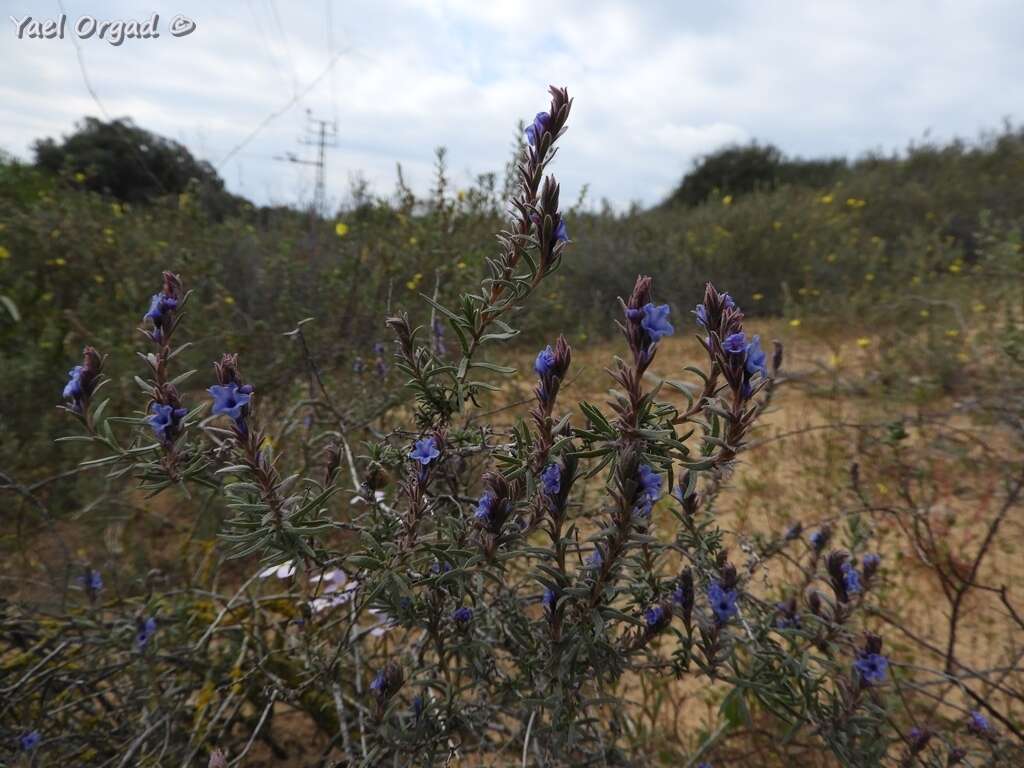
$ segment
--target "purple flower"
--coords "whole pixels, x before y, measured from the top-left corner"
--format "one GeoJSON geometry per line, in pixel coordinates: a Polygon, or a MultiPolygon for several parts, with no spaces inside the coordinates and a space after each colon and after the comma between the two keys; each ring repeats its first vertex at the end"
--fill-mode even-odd
{"type": "Polygon", "coordinates": [[[444,333],[445,329],[443,324],[440,319],[435,317],[432,323],[433,350],[435,355],[443,357],[446,353],[446,345],[444,339],[444,333]]]}
{"type": "Polygon", "coordinates": [[[987,736],[992,734],[992,727],[989,720],[983,714],[976,710],[972,710],[969,714],[968,730],[973,733],[980,736],[987,736]]]}
{"type": "Polygon", "coordinates": [[[240,430],[245,431],[244,410],[249,404],[251,399],[251,387],[247,386],[240,387],[233,384],[211,386],[208,390],[214,400],[212,411],[213,415],[225,415],[233,419],[240,430]]]}
{"type": "Polygon", "coordinates": [[[811,534],[809,541],[810,540],[811,545],[816,552],[820,552],[824,548],[828,541],[831,533],[825,528],[823,528],[811,534]]]}
{"type": "Polygon", "coordinates": [[[558,598],[558,594],[553,588],[545,588],[542,598],[542,603],[547,611],[550,613],[554,613],[558,598]]]}
{"type": "Polygon", "coordinates": [[[556,358],[552,348],[549,344],[547,347],[539,352],[535,360],[534,369],[537,374],[542,377],[548,375],[554,370],[556,363],[556,358]]]}
{"type": "Polygon", "coordinates": [[[799,521],[788,528],[785,534],[785,541],[791,541],[799,538],[802,532],[802,524],[799,521]]]}
{"type": "Polygon", "coordinates": [[[420,694],[414,697],[412,704],[412,709],[415,720],[419,720],[422,715],[425,706],[423,697],[420,694]]]}
{"type": "Polygon", "coordinates": [[[586,559],[585,563],[588,568],[599,569],[603,563],[603,555],[599,547],[595,547],[592,553],[586,559]]]}
{"type": "Polygon", "coordinates": [[[374,677],[370,684],[370,689],[378,694],[382,694],[385,692],[387,685],[387,676],[384,669],[381,669],[374,677]]]}
{"type": "Polygon", "coordinates": [[[717,623],[721,625],[727,623],[729,619],[736,615],[738,610],[737,603],[737,594],[736,590],[724,588],[718,581],[712,581],[708,588],[708,599],[717,623]]]}
{"type": "Polygon", "coordinates": [[[649,516],[653,505],[661,496],[662,476],[655,472],[649,464],[642,464],[638,470],[641,494],[637,500],[633,512],[643,517],[649,516]]]}
{"type": "Polygon", "coordinates": [[[863,569],[865,577],[870,579],[877,571],[880,565],[881,556],[876,553],[869,553],[864,555],[862,562],[863,569]]]}
{"type": "Polygon", "coordinates": [[[656,306],[652,303],[647,303],[641,308],[643,316],[640,324],[652,343],[656,343],[665,336],[671,336],[674,332],[674,328],[668,319],[670,308],[667,304],[656,306]]]}
{"type": "Polygon", "coordinates": [[[887,658],[880,653],[864,652],[859,655],[853,665],[863,684],[868,686],[884,682],[886,678],[889,663],[887,658]]]}
{"type": "Polygon", "coordinates": [[[378,357],[375,362],[375,372],[379,378],[383,378],[387,375],[388,369],[387,364],[382,357],[378,357]]]}
{"type": "Polygon", "coordinates": [[[724,309],[732,310],[736,308],[735,302],[727,291],[720,295],[721,300],[723,304],[724,309]]]}
{"type": "Polygon", "coordinates": [[[740,331],[727,336],[722,345],[724,350],[730,354],[742,354],[746,349],[746,340],[744,332],[740,331]]]}
{"type": "Polygon", "coordinates": [[[384,355],[386,349],[384,344],[378,341],[374,343],[372,348],[374,355],[379,357],[384,355]]]}
{"type": "Polygon", "coordinates": [[[422,466],[427,466],[440,455],[435,438],[432,435],[415,442],[414,449],[408,454],[409,458],[419,462],[422,466]]]}
{"type": "Polygon", "coordinates": [[[862,586],[859,572],[849,563],[844,563],[842,569],[843,583],[847,592],[851,594],[859,594],[862,590],[862,586]]]}
{"type": "Polygon", "coordinates": [[[698,304],[693,311],[693,314],[695,314],[697,323],[702,327],[707,328],[708,318],[707,307],[703,304],[698,304]]]}
{"type": "Polygon", "coordinates": [[[139,650],[144,650],[156,632],[157,628],[155,617],[150,617],[141,622],[140,620],[136,637],[136,645],[139,650]]]}
{"type": "Polygon", "coordinates": [[[442,564],[439,560],[435,560],[431,567],[431,572],[436,575],[449,572],[453,569],[450,563],[446,562],[442,564]]]}
{"type": "Polygon", "coordinates": [[[562,242],[567,242],[569,239],[565,218],[559,217],[559,221],[554,231],[554,236],[557,241],[562,242]]]}
{"type": "Polygon", "coordinates": [[[478,502],[475,513],[475,518],[482,523],[489,526],[493,520],[494,506],[498,500],[494,492],[487,490],[481,497],[478,502]]]}
{"type": "Polygon", "coordinates": [[[32,730],[21,735],[18,740],[19,746],[22,751],[28,752],[33,750],[38,746],[41,741],[41,734],[36,730],[32,730]]]}
{"type": "Polygon", "coordinates": [[[645,620],[648,630],[653,631],[657,631],[665,627],[671,620],[671,613],[664,608],[661,604],[649,607],[644,614],[645,620]]]}
{"type": "Polygon", "coordinates": [[[96,594],[104,588],[103,580],[99,572],[90,568],[86,568],[85,574],[79,580],[85,590],[92,594],[96,594]]]}
{"type": "Polygon", "coordinates": [[[460,607],[453,612],[452,617],[456,624],[464,626],[472,620],[474,615],[472,608],[468,607],[460,607]]]}
{"type": "Polygon", "coordinates": [[[552,462],[547,465],[541,475],[541,481],[544,493],[549,496],[553,497],[560,493],[561,487],[561,472],[560,468],[557,464],[552,462]]]}
{"type": "Polygon", "coordinates": [[[745,365],[746,371],[750,376],[757,372],[762,376],[767,376],[766,358],[766,354],[762,348],[759,335],[755,335],[746,347],[746,356],[745,365]]]}
{"type": "Polygon", "coordinates": [[[153,403],[151,409],[154,413],[146,418],[147,423],[151,426],[160,441],[165,444],[170,444],[176,435],[182,418],[187,414],[187,410],[183,408],[175,408],[170,404],[153,403]]]}
{"type": "Polygon", "coordinates": [[[152,296],[149,309],[143,317],[143,321],[148,320],[152,321],[154,329],[150,337],[156,342],[160,342],[163,338],[163,331],[167,317],[171,313],[178,307],[178,300],[172,296],[169,296],[163,293],[159,293],[152,296]]]}
{"type": "Polygon", "coordinates": [[[550,121],[550,115],[546,112],[539,112],[530,126],[527,127],[525,131],[528,143],[532,146],[536,146],[548,128],[550,121]]]}
{"type": "Polygon", "coordinates": [[[76,365],[72,369],[68,371],[69,380],[64,387],[62,395],[65,401],[71,401],[74,410],[81,412],[81,405],[83,398],[83,391],[81,383],[81,377],[84,367],[80,365],[76,365]]]}

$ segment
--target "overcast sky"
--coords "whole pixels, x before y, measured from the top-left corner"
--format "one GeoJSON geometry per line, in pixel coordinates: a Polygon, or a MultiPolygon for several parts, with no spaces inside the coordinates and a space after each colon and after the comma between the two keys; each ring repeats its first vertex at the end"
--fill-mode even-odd
{"type": "Polygon", "coordinates": [[[286,151],[312,158],[309,148],[296,143],[306,130],[306,112],[338,123],[337,147],[328,152],[327,194],[334,203],[345,200],[351,174],[359,170],[377,193],[391,193],[398,161],[417,191],[429,189],[433,147],[448,146],[451,172],[460,185],[476,174],[504,168],[515,124],[547,106],[546,85],[566,85],[577,101],[556,170],[569,200],[588,182],[592,201],[656,203],[673,188],[694,158],[726,143],[756,139],[803,156],[897,149],[922,138],[972,137],[1024,112],[1024,4],[1019,0],[966,0],[819,2],[606,2],[591,0],[532,3],[502,0],[373,0],[369,2],[262,0],[239,2],[152,0],[151,4],[63,0],[68,19],[65,40],[17,39],[12,17],[56,18],[62,10],[56,1],[0,0],[0,148],[28,159],[33,139],[67,133],[82,115],[103,115],[87,89],[75,53],[73,26],[83,14],[102,20],[160,18],[159,40],[127,40],[119,48],[95,38],[78,41],[86,72],[107,115],[132,117],[139,125],[184,143],[193,153],[217,166],[230,189],[261,203],[297,203],[311,196],[312,170],[272,159],[286,151]],[[168,28],[178,13],[196,21],[194,33],[175,39],[168,28]],[[298,95],[294,105],[271,121],[233,157],[222,163],[231,150],[298,95]],[[339,51],[334,67],[310,88],[339,51]]]}

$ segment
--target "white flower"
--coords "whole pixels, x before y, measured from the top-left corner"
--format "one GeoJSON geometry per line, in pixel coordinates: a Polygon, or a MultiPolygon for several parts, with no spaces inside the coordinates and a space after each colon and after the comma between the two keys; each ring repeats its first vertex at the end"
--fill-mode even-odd
{"type": "Polygon", "coordinates": [[[295,571],[295,566],[293,561],[287,561],[281,564],[269,567],[260,572],[258,576],[262,579],[270,578],[271,576],[275,576],[280,579],[286,579],[291,577],[295,571]]]}

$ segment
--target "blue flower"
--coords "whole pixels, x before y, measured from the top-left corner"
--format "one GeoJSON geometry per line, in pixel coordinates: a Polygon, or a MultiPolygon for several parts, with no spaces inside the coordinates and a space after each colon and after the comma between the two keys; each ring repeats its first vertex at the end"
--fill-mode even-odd
{"type": "Polygon", "coordinates": [[[760,373],[761,376],[767,376],[766,355],[760,344],[760,337],[756,334],[752,339],[750,343],[746,345],[746,354],[745,367],[748,374],[760,373]]]}
{"type": "Polygon", "coordinates": [[[474,613],[471,607],[460,607],[453,612],[452,618],[458,625],[466,625],[473,619],[474,613]]]}
{"type": "Polygon", "coordinates": [[[820,552],[828,542],[830,533],[824,528],[811,534],[810,540],[811,545],[816,552],[820,552]]]}
{"type": "Polygon", "coordinates": [[[419,720],[422,715],[424,708],[424,699],[420,694],[414,697],[412,704],[412,709],[415,719],[419,720]]]}
{"type": "Polygon", "coordinates": [[[541,475],[541,481],[544,493],[549,496],[553,497],[560,493],[561,487],[561,472],[560,467],[554,462],[548,464],[541,475]]]}
{"type": "Polygon", "coordinates": [[[552,348],[549,344],[547,347],[539,352],[535,361],[534,369],[537,374],[542,377],[548,375],[554,370],[556,363],[556,358],[552,348]]]}
{"type": "Polygon", "coordinates": [[[436,575],[443,573],[447,573],[451,571],[452,567],[450,563],[446,562],[442,564],[439,560],[435,560],[431,567],[431,572],[436,575]]]}
{"type": "Polygon", "coordinates": [[[586,566],[593,569],[599,569],[603,563],[603,555],[600,548],[595,548],[586,560],[586,566]]]}
{"type": "Polygon", "coordinates": [[[187,414],[187,410],[183,408],[176,408],[168,404],[155,403],[151,406],[154,413],[145,419],[162,443],[168,444],[172,442],[177,432],[181,418],[187,414]]]}
{"type": "Polygon", "coordinates": [[[674,332],[674,328],[668,319],[670,308],[667,304],[656,306],[652,303],[647,303],[642,308],[643,319],[640,324],[652,343],[656,343],[665,336],[671,336],[674,332]]]}
{"type": "Polygon", "coordinates": [[[859,675],[862,681],[866,685],[871,685],[881,683],[885,681],[889,664],[888,660],[884,655],[877,653],[862,653],[855,661],[853,666],[859,675]]]}
{"type": "Polygon", "coordinates": [[[546,610],[553,613],[557,604],[558,594],[553,588],[545,588],[542,598],[542,604],[545,606],[546,610]]]}
{"type": "Polygon", "coordinates": [[[136,646],[140,651],[144,649],[155,634],[157,629],[157,625],[155,617],[149,617],[144,622],[140,622],[136,638],[136,646]]]}
{"type": "Polygon", "coordinates": [[[555,239],[560,242],[567,242],[569,239],[565,219],[560,217],[559,222],[554,231],[555,239]]]}
{"type": "Polygon", "coordinates": [[[846,591],[851,594],[856,594],[861,592],[862,588],[860,575],[856,569],[848,563],[844,563],[842,569],[843,581],[846,591]]]}
{"type": "Polygon", "coordinates": [[[727,291],[720,295],[721,300],[725,309],[731,310],[736,308],[735,302],[727,291]]]}
{"type": "Polygon", "coordinates": [[[969,714],[968,730],[979,735],[989,735],[992,731],[991,723],[983,714],[976,710],[972,710],[969,714]]]}
{"type": "Polygon", "coordinates": [[[634,508],[635,513],[644,517],[648,516],[654,503],[661,497],[662,476],[655,472],[649,464],[642,464],[638,471],[641,490],[641,495],[634,508]]]}
{"type": "Polygon", "coordinates": [[[374,677],[370,684],[370,689],[379,694],[385,692],[387,685],[387,676],[384,669],[381,669],[374,677]]]}
{"type": "Polygon", "coordinates": [[[702,327],[707,328],[708,318],[707,307],[703,304],[698,304],[693,311],[693,314],[695,314],[697,323],[702,327]]]}
{"type": "Polygon", "coordinates": [[[740,331],[727,336],[722,345],[726,353],[733,354],[742,354],[746,349],[746,340],[744,332],[740,331]]]}
{"type": "Polygon", "coordinates": [[[387,364],[382,357],[378,357],[375,363],[375,371],[378,377],[383,378],[385,377],[388,371],[388,367],[387,364]]]}
{"type": "Polygon", "coordinates": [[[82,365],[77,365],[68,371],[69,380],[65,386],[63,392],[63,399],[73,401],[77,407],[80,403],[82,398],[83,392],[81,384],[81,376],[84,369],[82,365]]]}
{"type": "Polygon", "coordinates": [[[233,384],[211,386],[208,390],[214,400],[212,411],[213,415],[226,415],[233,419],[238,426],[244,429],[244,418],[243,409],[249,405],[252,393],[245,391],[248,387],[241,387],[233,384]]]}
{"type": "Polygon", "coordinates": [[[671,619],[671,614],[661,605],[655,605],[650,607],[646,610],[644,615],[646,624],[649,630],[659,630],[665,626],[671,619]]]}
{"type": "Polygon", "coordinates": [[[427,466],[440,455],[435,438],[432,435],[415,442],[413,450],[409,453],[408,457],[418,462],[423,466],[427,466]]]}
{"type": "Polygon", "coordinates": [[[85,589],[93,593],[101,591],[104,587],[103,581],[100,572],[87,567],[85,576],[80,577],[80,582],[85,589]]]}
{"type": "Polygon", "coordinates": [[[162,293],[152,295],[149,309],[144,316],[143,320],[151,319],[158,327],[165,314],[176,309],[178,304],[177,299],[162,293]]]}
{"type": "Polygon", "coordinates": [[[708,588],[708,598],[710,606],[718,624],[724,624],[738,612],[736,590],[726,589],[717,581],[712,581],[708,588]]]}
{"type": "Polygon", "coordinates": [[[546,111],[537,113],[533,122],[525,131],[528,143],[532,146],[536,146],[547,129],[550,122],[550,116],[546,111]]]}
{"type": "Polygon", "coordinates": [[[176,309],[179,301],[175,298],[162,293],[152,295],[149,309],[143,317],[143,321],[148,319],[152,321],[154,330],[150,335],[153,340],[157,342],[161,341],[163,337],[163,328],[166,314],[176,309]]]}
{"type": "Polygon", "coordinates": [[[28,752],[33,750],[38,746],[41,741],[41,735],[36,729],[23,734],[19,738],[19,746],[22,751],[28,752]]]}
{"type": "Polygon", "coordinates": [[[475,518],[482,523],[489,525],[492,523],[492,517],[497,497],[493,492],[488,490],[481,497],[478,502],[475,513],[475,518]]]}

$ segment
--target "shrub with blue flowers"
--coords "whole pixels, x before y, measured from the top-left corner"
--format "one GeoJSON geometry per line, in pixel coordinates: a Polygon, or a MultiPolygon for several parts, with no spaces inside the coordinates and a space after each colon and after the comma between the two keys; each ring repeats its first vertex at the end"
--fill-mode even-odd
{"type": "Polygon", "coordinates": [[[299,712],[324,765],[644,765],[655,759],[644,742],[659,725],[637,700],[649,685],[701,685],[721,691],[721,727],[699,734],[673,764],[731,766],[762,764],[754,757],[736,757],[736,742],[766,729],[798,754],[818,750],[843,765],[1006,765],[1018,753],[983,711],[973,710],[961,733],[903,728],[906,703],[888,693],[893,676],[914,674],[869,626],[880,605],[881,558],[859,540],[860,553],[836,546],[830,527],[805,535],[798,525],[753,549],[715,518],[718,494],[744,472],[744,450],[774,395],[784,358],[781,344],[768,355],[733,298],[709,283],[692,316],[677,316],[650,276],[638,276],[612,313],[622,337],[621,354],[608,362],[609,402],[570,401],[573,354],[563,335],[536,353],[530,412],[510,424],[494,420],[485,405],[514,369],[495,362],[543,283],[572,255],[557,182],[548,172],[574,104],[565,89],[552,88],[550,106],[527,127],[508,224],[479,288],[451,306],[423,295],[430,320],[421,326],[403,311],[385,319],[395,345],[372,350],[382,387],[393,368],[409,394],[386,416],[340,405],[355,392],[333,392],[299,326],[292,332],[308,362],[312,394],[298,406],[304,450],[281,453],[266,408],[276,393],[246,378],[238,355],[228,351],[206,371],[185,370],[190,323],[185,277],[166,271],[140,328],[147,343],[135,415],[112,416],[100,396],[115,367],[91,346],[71,372],[62,396],[80,431],[67,439],[93,453],[83,466],[104,469],[111,484],[132,483],[143,511],[163,497],[173,512],[197,509],[217,526],[217,540],[181,583],[168,583],[159,572],[116,586],[88,565],[52,611],[6,607],[4,633],[11,645],[2,721],[12,749],[52,764],[144,765],[243,765],[259,751],[277,761],[288,755],[271,725],[299,712]],[[695,331],[703,365],[687,369],[689,383],[664,378],[658,350],[684,326],[695,331]],[[772,568],[781,559],[797,565],[802,580],[779,583],[772,568]],[[683,397],[684,408],[661,396],[668,389],[683,397]]]}

